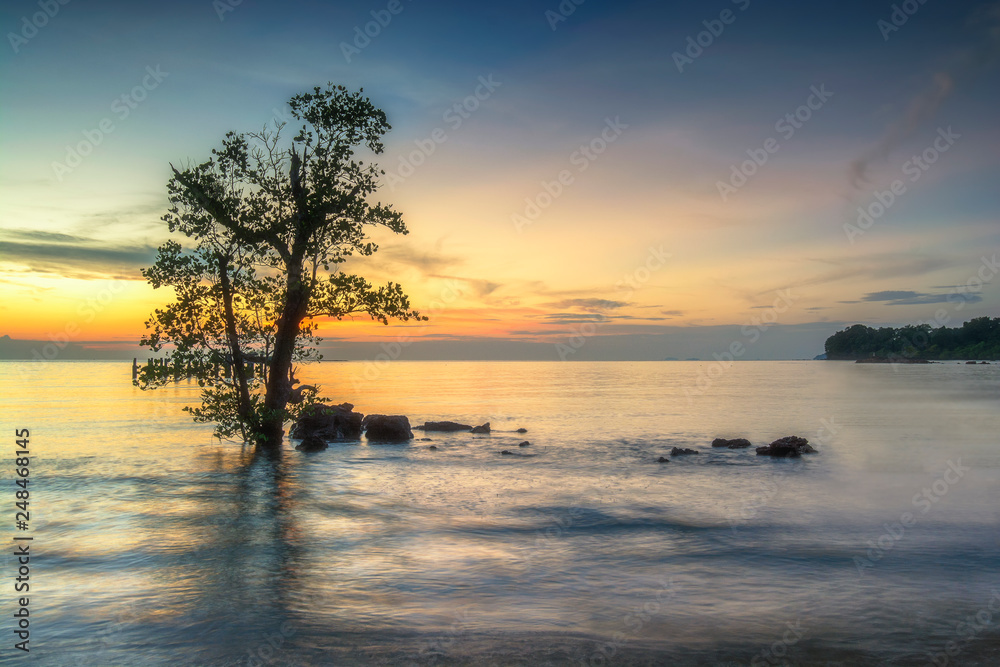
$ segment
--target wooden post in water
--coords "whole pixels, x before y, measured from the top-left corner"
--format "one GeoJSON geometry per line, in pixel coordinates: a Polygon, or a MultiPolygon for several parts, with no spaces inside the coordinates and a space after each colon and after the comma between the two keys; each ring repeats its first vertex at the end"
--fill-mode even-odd
{"type": "Polygon", "coordinates": [[[139,367],[137,363],[137,358],[134,357],[132,367],[132,379],[137,381],[139,371],[139,367]]]}

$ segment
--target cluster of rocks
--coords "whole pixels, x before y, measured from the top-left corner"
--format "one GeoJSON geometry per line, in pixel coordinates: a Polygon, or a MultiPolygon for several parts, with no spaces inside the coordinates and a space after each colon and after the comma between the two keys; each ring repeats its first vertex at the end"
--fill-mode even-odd
{"type": "MultiPolygon", "coordinates": [[[[773,442],[768,445],[755,448],[756,454],[760,456],[769,456],[781,458],[799,457],[803,454],[818,452],[809,444],[807,439],[796,436],[786,436],[773,442]]],[[[752,443],[744,438],[729,439],[717,438],[710,444],[714,448],[745,449],[753,447],[752,443]]],[[[684,448],[674,447],[671,451],[670,456],[695,455],[701,453],[696,450],[684,448]]],[[[658,460],[659,463],[670,463],[670,458],[661,456],[658,460]]]]}
{"type": "MultiPolygon", "coordinates": [[[[394,444],[405,443],[414,438],[413,429],[429,432],[468,432],[472,434],[491,434],[490,422],[476,426],[447,421],[437,422],[425,422],[423,426],[411,427],[408,417],[401,415],[362,414],[354,411],[354,406],[348,402],[336,406],[321,404],[309,405],[290,430],[290,437],[302,440],[296,449],[307,453],[326,449],[330,441],[358,441],[364,435],[370,443],[394,444]]],[[[526,433],[526,429],[520,428],[517,433],[526,433]]],[[[531,445],[525,441],[520,447],[531,445]]],[[[428,449],[437,450],[434,445],[428,449]]]]}

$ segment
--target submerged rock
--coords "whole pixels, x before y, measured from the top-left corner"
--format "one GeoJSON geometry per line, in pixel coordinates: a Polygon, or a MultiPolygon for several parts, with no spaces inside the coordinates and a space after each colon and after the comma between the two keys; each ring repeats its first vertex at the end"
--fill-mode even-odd
{"type": "Polygon", "coordinates": [[[482,425],[478,426],[471,429],[471,433],[476,434],[491,434],[491,427],[489,422],[482,425]]]}
{"type": "Polygon", "coordinates": [[[520,428],[515,431],[518,433],[522,433],[520,434],[527,433],[527,429],[525,428],[520,428]]]}
{"type": "Polygon", "coordinates": [[[766,446],[756,448],[756,453],[761,456],[784,457],[797,457],[807,453],[816,453],[816,450],[808,444],[808,440],[804,438],[796,436],[789,436],[778,439],[766,446]]]}
{"type": "Polygon", "coordinates": [[[389,443],[398,443],[407,442],[414,437],[407,417],[402,415],[370,415],[364,418],[362,425],[366,432],[366,437],[370,441],[389,443]]]}
{"type": "Polygon", "coordinates": [[[717,438],[712,443],[712,447],[717,448],[742,449],[751,447],[752,443],[748,440],[744,438],[731,439],[717,438]]]}
{"type": "Polygon", "coordinates": [[[326,441],[319,437],[314,435],[310,435],[302,439],[301,443],[295,447],[296,450],[306,453],[312,453],[322,451],[327,449],[329,445],[326,441]]]}
{"type": "Polygon", "coordinates": [[[290,437],[306,439],[310,436],[315,436],[327,440],[358,440],[361,436],[363,415],[353,411],[353,405],[349,403],[344,403],[336,406],[317,404],[306,407],[290,431],[290,437]]]}
{"type": "Polygon", "coordinates": [[[670,462],[668,458],[660,456],[658,460],[658,463],[668,463],[670,462]]]}
{"type": "Polygon", "coordinates": [[[413,427],[427,432],[449,432],[470,431],[474,428],[470,425],[461,424],[449,421],[443,421],[441,422],[425,422],[423,426],[413,427]]]}
{"type": "Polygon", "coordinates": [[[511,456],[515,455],[514,452],[508,450],[504,450],[500,452],[501,455],[506,456],[511,456]]]}
{"type": "Polygon", "coordinates": [[[671,456],[690,455],[695,455],[701,453],[698,451],[693,449],[673,447],[671,451],[671,456]]]}
{"type": "Polygon", "coordinates": [[[528,441],[524,441],[518,444],[519,447],[526,447],[531,446],[531,443],[528,441]]]}
{"type": "Polygon", "coordinates": [[[432,451],[437,451],[438,449],[438,447],[434,445],[432,445],[427,448],[432,451]]]}

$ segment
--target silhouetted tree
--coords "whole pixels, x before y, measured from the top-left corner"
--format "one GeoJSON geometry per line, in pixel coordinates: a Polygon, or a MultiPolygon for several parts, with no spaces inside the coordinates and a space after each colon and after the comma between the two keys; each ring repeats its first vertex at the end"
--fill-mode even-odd
{"type": "Polygon", "coordinates": [[[825,346],[828,359],[857,359],[871,357],[897,357],[935,359],[1000,359],[1000,318],[979,317],[966,322],[961,327],[932,329],[929,324],[909,325],[900,328],[882,327],[877,330],[858,323],[836,333],[827,339],[825,346]]]}
{"type": "MultiPolygon", "coordinates": [[[[171,232],[179,232],[190,240],[189,250],[170,240],[160,248],[154,265],[142,273],[154,287],[173,287],[176,302],[154,312],[141,343],[156,351],[169,344],[175,363],[191,368],[204,388],[201,408],[189,408],[197,421],[216,422],[218,436],[240,435],[271,451],[280,448],[284,423],[295,415],[296,405],[315,399],[316,392],[293,394],[293,362],[317,359],[314,317],[340,318],[362,312],[376,320],[424,318],[411,309],[408,298],[396,282],[377,288],[363,278],[338,271],[339,265],[352,255],[370,255],[378,250],[367,230],[381,226],[401,235],[408,233],[400,214],[387,205],[369,202],[383,171],[354,157],[357,149],[366,148],[375,156],[384,150],[380,139],[390,128],[385,115],[365,97],[332,84],[290,99],[291,116],[302,125],[290,141],[283,137],[284,123],[247,135],[229,132],[208,161],[180,170],[175,167],[167,188],[171,207],[163,218],[171,232]],[[247,362],[266,363],[266,375],[252,377],[245,371],[247,362]],[[215,363],[232,366],[231,378],[214,372],[215,363]]],[[[153,388],[170,380],[165,368],[143,371],[136,384],[153,388]]]]}

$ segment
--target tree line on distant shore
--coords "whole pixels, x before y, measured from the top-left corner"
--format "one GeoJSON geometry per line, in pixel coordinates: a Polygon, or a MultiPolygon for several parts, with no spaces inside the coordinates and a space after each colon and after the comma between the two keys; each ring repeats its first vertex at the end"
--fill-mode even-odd
{"type": "Polygon", "coordinates": [[[934,330],[929,324],[909,325],[900,328],[886,327],[874,328],[859,324],[854,325],[836,333],[825,341],[826,358],[833,360],[852,360],[876,357],[886,358],[901,357],[909,359],[945,360],[954,359],[1000,359],[1000,318],[978,317],[966,322],[960,327],[950,328],[942,326],[934,330]]]}

